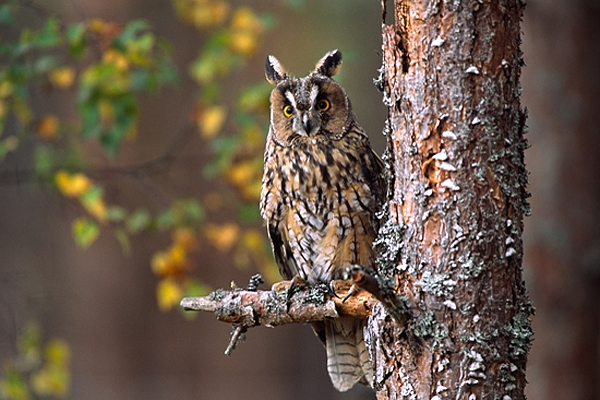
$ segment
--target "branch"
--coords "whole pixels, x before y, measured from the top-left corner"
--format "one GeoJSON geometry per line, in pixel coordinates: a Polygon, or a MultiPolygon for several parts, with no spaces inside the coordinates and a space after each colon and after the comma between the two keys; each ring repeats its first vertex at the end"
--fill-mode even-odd
{"type": "Polygon", "coordinates": [[[360,292],[350,297],[344,302],[342,300],[351,286],[346,281],[334,281],[334,289],[338,297],[334,297],[326,286],[320,285],[306,287],[291,297],[288,308],[287,295],[287,289],[290,281],[284,281],[274,285],[274,290],[266,291],[259,290],[255,291],[236,288],[230,291],[219,289],[207,296],[201,297],[190,297],[182,299],[180,304],[185,310],[213,312],[219,321],[242,325],[247,328],[261,325],[271,327],[293,323],[306,323],[322,321],[328,318],[336,318],[340,316],[352,316],[356,318],[367,318],[371,313],[372,305],[376,300],[368,292],[360,292]]]}
{"type": "Polygon", "coordinates": [[[234,324],[229,344],[225,351],[225,355],[229,355],[239,342],[245,338],[244,334],[249,328],[261,325],[271,327],[293,323],[310,323],[343,316],[365,319],[370,315],[376,298],[370,293],[359,288],[348,281],[333,281],[330,286],[323,285],[301,286],[295,289],[292,296],[288,298],[288,291],[290,287],[290,281],[283,281],[275,284],[270,291],[257,290],[258,285],[264,282],[258,274],[251,278],[247,289],[235,288],[229,291],[219,289],[204,297],[193,297],[183,298],[180,303],[181,307],[188,311],[204,311],[214,313],[218,320],[234,324]]]}

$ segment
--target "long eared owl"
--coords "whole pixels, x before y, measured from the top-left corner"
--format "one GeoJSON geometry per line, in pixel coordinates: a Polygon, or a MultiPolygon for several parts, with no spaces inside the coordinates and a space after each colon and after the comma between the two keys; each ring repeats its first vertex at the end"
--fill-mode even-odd
{"type": "MultiPolygon", "coordinates": [[[[266,223],[275,258],[282,276],[287,279],[297,276],[311,284],[328,283],[335,279],[342,279],[347,268],[354,264],[374,269],[374,255],[372,243],[376,236],[377,220],[375,215],[383,200],[385,186],[382,177],[382,162],[372,149],[367,136],[357,120],[346,92],[332,77],[341,67],[341,52],[335,50],[326,54],[317,64],[315,70],[306,77],[298,78],[289,76],[275,57],[268,55],[266,63],[266,77],[275,87],[271,94],[271,119],[264,159],[265,164],[260,204],[261,214],[266,223]]],[[[347,316],[312,325],[315,332],[325,344],[327,352],[327,368],[334,386],[341,391],[349,390],[358,381],[370,386],[372,378],[372,368],[363,338],[364,321],[347,316]]]]}

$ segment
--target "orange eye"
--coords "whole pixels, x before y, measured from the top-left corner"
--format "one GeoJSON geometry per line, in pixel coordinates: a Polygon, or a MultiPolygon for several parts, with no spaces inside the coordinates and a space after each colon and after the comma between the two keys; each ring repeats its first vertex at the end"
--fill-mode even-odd
{"type": "Polygon", "coordinates": [[[283,109],[283,114],[288,118],[292,116],[293,112],[293,107],[290,105],[285,105],[283,109]]]}
{"type": "Polygon", "coordinates": [[[317,106],[319,110],[323,111],[327,111],[330,107],[330,102],[326,99],[322,99],[317,102],[317,106]]]}

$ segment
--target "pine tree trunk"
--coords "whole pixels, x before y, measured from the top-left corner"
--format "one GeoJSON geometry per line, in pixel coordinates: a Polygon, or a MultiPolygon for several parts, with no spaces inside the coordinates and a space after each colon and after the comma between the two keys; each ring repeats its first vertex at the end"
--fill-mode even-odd
{"type": "Polygon", "coordinates": [[[526,143],[524,139],[525,114],[520,105],[520,26],[523,4],[520,0],[449,0],[445,1],[395,0],[393,25],[387,25],[383,7],[383,68],[378,84],[384,94],[384,101],[389,108],[387,157],[392,178],[387,220],[379,234],[380,275],[395,284],[407,305],[407,322],[391,318],[382,307],[376,310],[370,322],[367,339],[374,361],[377,399],[524,399],[526,360],[531,338],[530,317],[532,310],[522,278],[522,240],[523,218],[528,212],[524,158],[526,143]]]}

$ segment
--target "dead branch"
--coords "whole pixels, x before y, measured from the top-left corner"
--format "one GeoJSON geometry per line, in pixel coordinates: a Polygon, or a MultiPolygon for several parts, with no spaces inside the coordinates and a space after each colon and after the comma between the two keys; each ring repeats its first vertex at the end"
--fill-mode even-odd
{"type": "Polygon", "coordinates": [[[236,288],[228,291],[220,289],[205,297],[190,297],[182,299],[180,304],[186,310],[213,312],[218,320],[243,326],[247,328],[260,325],[272,327],[285,324],[296,323],[310,323],[340,316],[352,316],[358,318],[366,318],[370,315],[373,303],[376,301],[370,293],[362,291],[342,301],[351,286],[346,281],[335,281],[333,286],[337,297],[333,296],[326,286],[313,286],[307,287],[291,296],[288,308],[287,295],[288,280],[274,285],[274,290],[266,291],[251,291],[236,288]]]}

